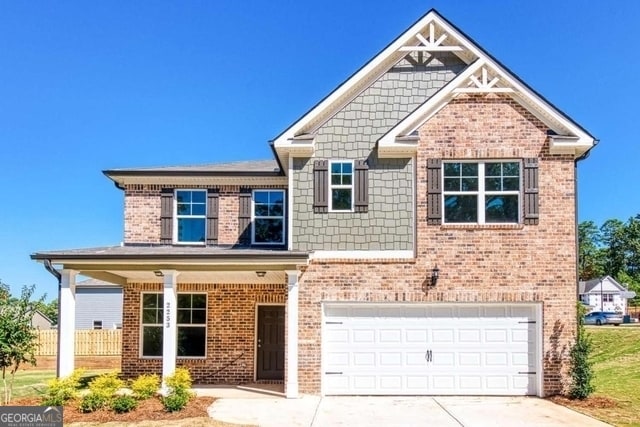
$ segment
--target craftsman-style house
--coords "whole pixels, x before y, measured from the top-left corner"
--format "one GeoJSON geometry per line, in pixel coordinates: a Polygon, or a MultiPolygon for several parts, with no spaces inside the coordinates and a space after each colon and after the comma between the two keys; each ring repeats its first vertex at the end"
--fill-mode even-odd
{"type": "Polygon", "coordinates": [[[73,370],[74,288],[78,273],[123,287],[122,372],[126,377],[151,372],[170,375],[177,366],[187,366],[198,383],[282,382],[289,398],[304,393],[365,395],[384,394],[550,395],[561,391],[566,375],[568,352],[575,329],[576,271],[575,165],[594,145],[594,137],[532,89],[456,27],[432,9],[341,85],[273,140],[274,160],[177,167],[114,169],[103,172],[124,194],[124,245],[109,247],[37,252],[31,256],[61,278],[61,375],[73,370]]]}

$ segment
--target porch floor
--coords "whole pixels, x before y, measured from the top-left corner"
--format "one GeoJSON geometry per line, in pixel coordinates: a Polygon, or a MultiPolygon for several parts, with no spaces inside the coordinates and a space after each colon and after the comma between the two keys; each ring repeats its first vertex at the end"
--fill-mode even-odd
{"type": "Polygon", "coordinates": [[[284,390],[284,384],[272,384],[250,383],[251,384],[239,385],[195,385],[191,388],[196,392],[197,396],[209,396],[219,398],[262,398],[285,397],[284,390]]]}

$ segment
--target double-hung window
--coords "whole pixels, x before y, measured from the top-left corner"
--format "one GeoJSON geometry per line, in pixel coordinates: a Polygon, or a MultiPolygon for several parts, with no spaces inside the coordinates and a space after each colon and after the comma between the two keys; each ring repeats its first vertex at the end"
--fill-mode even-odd
{"type": "Polygon", "coordinates": [[[207,192],[204,190],[176,190],[175,194],[176,204],[176,232],[175,241],[178,243],[205,243],[206,217],[206,210],[207,192]]]}
{"type": "Polygon", "coordinates": [[[330,184],[329,188],[330,196],[330,211],[352,211],[353,207],[353,162],[349,161],[332,161],[330,164],[330,184]]]}
{"type": "Polygon", "coordinates": [[[444,223],[475,223],[479,224],[494,223],[518,223],[520,219],[520,201],[521,183],[520,162],[508,161],[488,161],[484,162],[449,162],[443,163],[444,223]]]}
{"type": "MultiPolygon", "coordinates": [[[[206,325],[207,299],[206,294],[181,294],[177,295],[177,356],[182,357],[206,357],[206,325]]],[[[161,357],[163,344],[163,293],[143,293],[142,298],[141,335],[142,342],[141,349],[142,357],[161,357]]]]}
{"type": "Polygon", "coordinates": [[[285,240],[285,234],[284,230],[285,218],[284,214],[285,208],[285,194],[283,190],[254,190],[253,195],[253,231],[252,242],[255,244],[283,244],[285,240]]]}

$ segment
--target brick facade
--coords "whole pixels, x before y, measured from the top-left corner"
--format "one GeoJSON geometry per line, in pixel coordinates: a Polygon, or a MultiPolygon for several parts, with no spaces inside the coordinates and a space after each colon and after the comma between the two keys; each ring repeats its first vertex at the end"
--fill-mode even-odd
{"type": "Polygon", "coordinates": [[[573,157],[548,154],[547,128],[528,112],[509,99],[489,96],[459,98],[444,108],[420,129],[420,144],[417,159],[417,258],[409,261],[378,260],[362,261],[329,260],[312,262],[300,277],[300,331],[299,362],[301,392],[316,393],[320,391],[321,369],[321,303],[325,301],[480,303],[534,302],[543,304],[543,388],[546,395],[560,393],[566,378],[568,355],[576,325],[574,316],[576,296],[575,211],[574,200],[573,157]],[[528,157],[540,158],[540,221],[538,225],[426,225],[426,159],[431,158],[470,159],[518,159],[528,157]],[[440,269],[440,278],[436,288],[428,289],[425,285],[431,270],[436,264],[440,269]]]}
{"type": "MultiPolygon", "coordinates": [[[[160,196],[163,186],[157,185],[143,185],[138,184],[126,186],[124,192],[124,244],[160,244],[161,228],[161,201],[160,196]]],[[[241,187],[237,185],[226,185],[213,187],[201,185],[193,185],[189,186],[176,186],[172,188],[205,189],[215,188],[219,190],[219,208],[218,245],[235,245],[238,241],[239,211],[239,196],[241,187]]],[[[273,188],[286,189],[282,186],[266,185],[254,188],[265,189],[273,188]]]]}
{"type": "MultiPolygon", "coordinates": [[[[256,284],[252,285],[220,284],[178,284],[178,293],[199,292],[207,292],[207,330],[206,359],[178,359],[177,365],[188,367],[195,382],[203,384],[242,384],[254,381],[255,339],[256,311],[259,304],[284,305],[286,290],[285,284],[256,284]]],[[[162,284],[145,283],[125,285],[123,298],[124,306],[122,345],[122,374],[127,378],[132,378],[144,373],[162,373],[162,358],[140,358],[140,332],[141,294],[147,292],[162,292],[162,284]]]]}

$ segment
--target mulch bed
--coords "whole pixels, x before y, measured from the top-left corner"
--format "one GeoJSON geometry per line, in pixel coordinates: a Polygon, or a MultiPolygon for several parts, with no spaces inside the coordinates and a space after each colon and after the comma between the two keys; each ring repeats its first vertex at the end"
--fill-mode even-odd
{"type": "Polygon", "coordinates": [[[614,400],[606,397],[596,396],[592,396],[587,398],[583,400],[575,399],[570,399],[566,397],[557,395],[559,396],[549,396],[549,400],[555,403],[563,406],[579,408],[599,408],[601,409],[614,408],[620,405],[614,400]]]}
{"type": "MultiPolygon", "coordinates": [[[[154,420],[178,420],[187,418],[208,417],[207,409],[216,399],[212,397],[194,397],[183,410],[171,413],[166,411],[159,399],[155,398],[140,401],[136,409],[128,413],[118,414],[113,411],[107,409],[103,409],[90,413],[82,413],[78,408],[78,402],[73,401],[64,406],[63,419],[64,424],[76,422],[98,422],[102,423],[114,421],[123,422],[134,422],[154,420]]],[[[41,406],[41,399],[37,398],[20,398],[12,400],[11,404],[19,406],[41,406]]]]}

